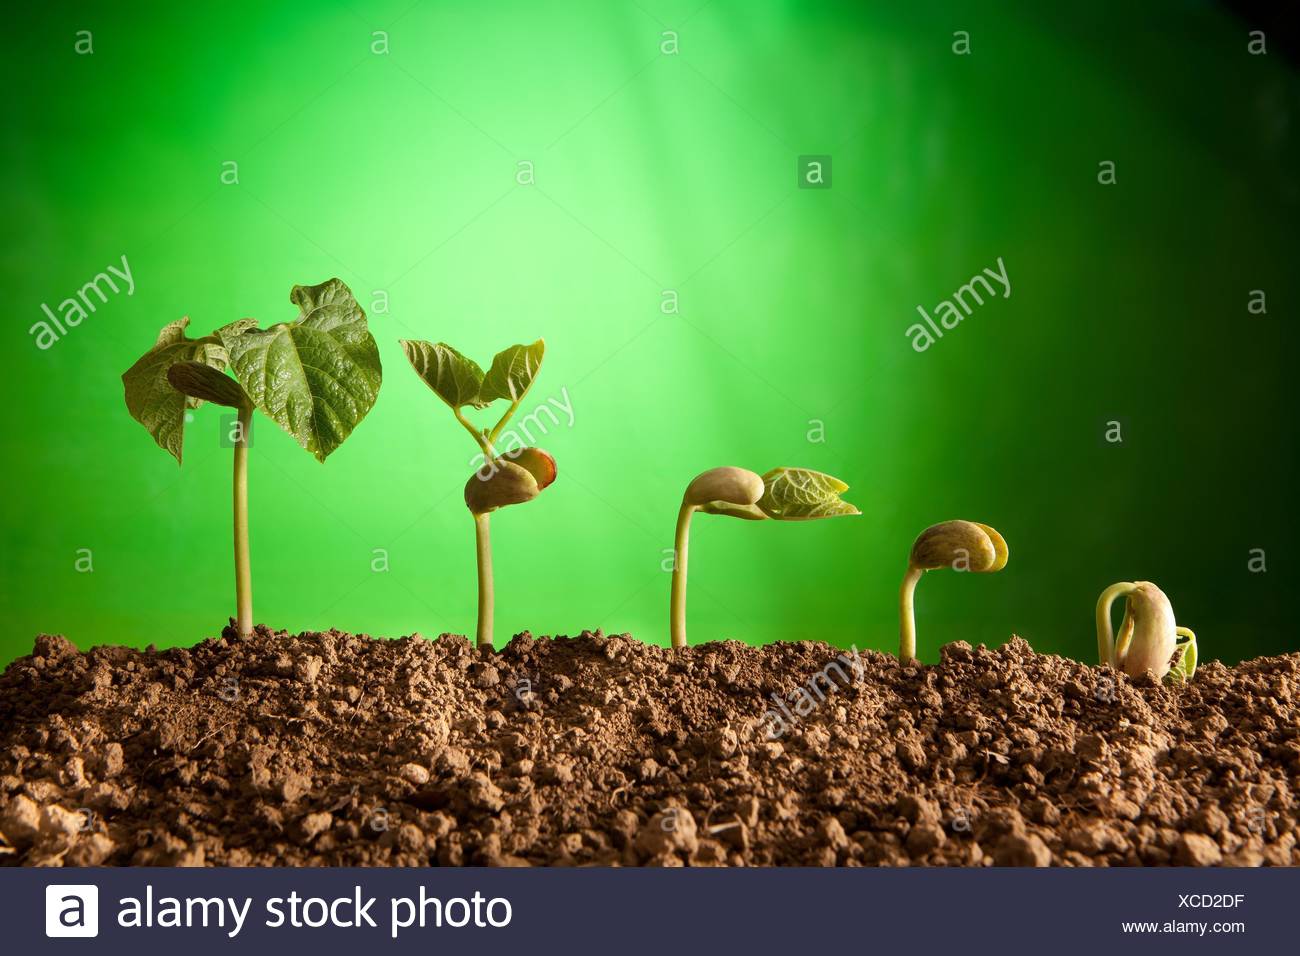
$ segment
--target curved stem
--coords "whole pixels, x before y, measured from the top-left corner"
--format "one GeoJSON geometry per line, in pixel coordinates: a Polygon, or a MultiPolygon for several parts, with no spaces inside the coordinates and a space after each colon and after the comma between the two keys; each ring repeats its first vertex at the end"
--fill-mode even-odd
{"type": "Polygon", "coordinates": [[[1099,660],[1100,664],[1114,668],[1118,666],[1117,662],[1114,631],[1111,616],[1111,608],[1115,600],[1121,596],[1126,596],[1136,590],[1136,585],[1130,582],[1119,582],[1105,589],[1099,597],[1096,607],[1096,622],[1099,660]]]}
{"type": "Polygon", "coordinates": [[[478,580],[478,611],[476,643],[479,648],[491,648],[493,644],[494,591],[488,513],[474,515],[475,526],[478,580]]]}
{"type": "Polygon", "coordinates": [[[914,606],[914,594],[917,583],[924,573],[923,569],[910,565],[901,585],[899,600],[900,628],[899,661],[905,664],[916,659],[916,640],[914,606]]]}
{"type": "Polygon", "coordinates": [[[497,458],[491,439],[472,424],[464,415],[459,408],[454,408],[453,412],[456,418],[475,440],[480,447],[489,462],[497,458]]]}
{"type": "Polygon", "coordinates": [[[247,497],[247,463],[252,412],[252,405],[244,405],[238,412],[238,433],[234,448],[233,485],[233,536],[237,613],[237,631],[240,637],[250,637],[253,633],[253,621],[247,497]]]}
{"type": "Polygon", "coordinates": [[[692,515],[697,507],[683,502],[678,515],[676,527],[670,601],[670,631],[672,648],[686,647],[686,592],[689,536],[689,528],[692,515]]]}

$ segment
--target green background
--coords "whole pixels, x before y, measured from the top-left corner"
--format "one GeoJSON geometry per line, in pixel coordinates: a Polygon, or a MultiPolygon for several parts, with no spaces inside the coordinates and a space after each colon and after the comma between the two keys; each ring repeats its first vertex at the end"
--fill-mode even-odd
{"type": "Polygon", "coordinates": [[[1278,49],[1248,54],[1248,25],[1210,3],[971,4],[694,1],[396,3],[42,5],[13,19],[4,41],[5,446],[1,662],[28,651],[36,632],[62,632],[83,647],[106,642],[188,644],[217,633],[233,609],[228,449],[219,446],[217,408],[197,411],[181,470],[125,412],[120,376],[167,322],[188,314],[198,335],[239,317],[290,320],[289,287],[340,276],[369,312],[386,371],[376,408],[324,467],[261,417],[251,457],[252,554],[256,619],[289,630],[335,627],[385,636],[473,631],[473,526],[460,498],[475,446],[402,360],[398,338],[446,340],[485,364],[499,347],[545,335],[549,353],[531,398],[571,397],[576,421],[538,440],[558,458],[560,479],[538,500],[495,517],[498,643],[520,629],[552,635],[599,627],[666,644],[669,577],[662,568],[683,486],[714,465],[814,467],[844,478],[864,516],[806,524],[695,519],[689,613],[691,639],[816,640],[895,649],[897,587],[912,538],[928,524],[955,516],[994,524],[1010,541],[1011,563],[998,575],[929,574],[918,590],[919,653],[931,661],[944,640],[998,643],[1017,632],[1039,649],[1094,660],[1093,601],[1117,579],[1156,580],[1201,639],[1202,657],[1229,661],[1297,648],[1289,606],[1295,574],[1294,330],[1298,287],[1297,74],[1278,49]],[[910,348],[907,326],[1001,256],[1013,285],[921,355],[910,348]],[[125,253],[136,282],[46,351],[36,349],[30,325],[125,253]],[[797,189],[797,156],[831,155],[831,189],[797,189]],[[679,294],[680,315],[661,313],[662,290],[679,294]],[[519,161],[534,163],[535,184],[515,184],[519,161]],[[78,30],[92,31],[93,54],[74,53],[78,30]],[[1253,289],[1266,291],[1267,314],[1247,311],[1253,289]],[[1267,572],[1248,570],[1251,548],[1265,549],[1267,572]],[[92,549],[93,572],[74,569],[79,548],[92,549]],[[953,54],[957,30],[970,32],[970,55],[953,54]],[[238,185],[221,184],[224,162],[238,163],[238,185]],[[372,53],[373,31],[387,31],[389,53],[372,53]],[[1098,183],[1101,162],[1115,163],[1116,184],[1098,183]],[[679,53],[663,53],[664,30],[677,31],[679,53]],[[1123,443],[1104,441],[1110,420],[1121,422],[1123,443]]]}

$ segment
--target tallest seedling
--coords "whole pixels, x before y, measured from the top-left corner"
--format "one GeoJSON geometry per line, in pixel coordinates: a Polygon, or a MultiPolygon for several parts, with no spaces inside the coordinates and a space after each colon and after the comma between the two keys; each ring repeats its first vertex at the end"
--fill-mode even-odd
{"type": "Polygon", "coordinates": [[[375,403],[383,375],[376,344],[368,329],[365,315],[344,283],[332,278],[317,286],[293,286],[289,300],[300,309],[296,319],[261,330],[254,319],[241,319],[197,340],[186,337],[187,317],[163,327],[156,344],[123,375],[128,412],[152,434],[157,444],[181,462],[186,416],[205,401],[236,409],[237,415],[228,435],[234,450],[233,516],[237,627],[240,636],[252,635],[253,621],[247,497],[247,468],[252,410],[258,407],[322,463],[348,436],[375,403]]]}

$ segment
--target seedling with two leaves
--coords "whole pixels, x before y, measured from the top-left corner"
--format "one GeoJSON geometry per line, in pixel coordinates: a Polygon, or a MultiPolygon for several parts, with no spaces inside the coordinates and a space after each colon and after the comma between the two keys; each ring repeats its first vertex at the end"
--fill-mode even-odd
{"type": "Polygon", "coordinates": [[[289,299],[300,310],[296,319],[259,330],[257,319],[240,319],[196,340],[187,337],[188,316],[164,327],[154,346],[122,375],[129,413],[152,434],[156,443],[181,463],[186,415],[205,401],[235,409],[233,492],[233,518],[237,633],[246,637],[253,633],[253,619],[247,494],[250,429],[253,409],[258,407],[322,463],[343,442],[375,404],[383,376],[380,358],[365,315],[346,285],[334,278],[316,286],[293,286],[289,299]]]}
{"type": "Polygon", "coordinates": [[[711,469],[697,476],[686,488],[677,519],[670,598],[670,630],[672,647],[686,647],[686,596],[690,522],[696,511],[757,521],[765,520],[798,521],[861,514],[858,509],[839,497],[849,486],[832,476],[806,469],[780,467],[762,476],[742,468],[728,466],[711,469]]]}
{"type": "Polygon", "coordinates": [[[478,613],[476,643],[479,648],[493,647],[494,588],[491,555],[489,514],[502,507],[530,501],[557,478],[556,462],[550,454],[536,447],[518,447],[499,453],[496,446],[505,428],[531,388],[544,358],[545,342],[540,339],[530,345],[512,345],[495,356],[487,372],[448,344],[414,340],[400,341],[407,358],[418,375],[447,406],[481,450],[485,464],[469,477],[464,490],[464,500],[475,522],[478,581],[478,613]],[[491,429],[477,427],[464,415],[463,408],[484,409],[502,399],[510,404],[491,429]]]}

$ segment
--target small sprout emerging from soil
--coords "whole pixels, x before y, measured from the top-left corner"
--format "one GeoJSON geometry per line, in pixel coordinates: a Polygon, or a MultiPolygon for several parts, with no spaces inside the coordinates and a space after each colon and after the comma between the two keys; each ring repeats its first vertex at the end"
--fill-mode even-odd
{"type": "Polygon", "coordinates": [[[1189,628],[1177,626],[1169,598],[1153,582],[1118,582],[1104,590],[1097,603],[1096,616],[1099,658],[1102,665],[1113,667],[1132,677],[1140,676],[1149,670],[1159,679],[1167,678],[1181,684],[1194,676],[1198,658],[1196,636],[1189,628]],[[1111,607],[1118,597],[1126,598],[1125,611],[1117,640],[1112,626],[1111,607]]]}
{"type": "Polygon", "coordinates": [[[480,647],[493,647],[494,594],[488,514],[499,508],[530,501],[555,480],[557,473],[554,457],[536,447],[519,447],[499,454],[494,445],[533,384],[544,358],[545,342],[540,339],[530,345],[514,345],[497,354],[488,371],[447,344],[415,340],[400,341],[407,358],[418,375],[450,409],[483,452],[484,464],[466,481],[464,500],[475,522],[478,582],[478,613],[476,643],[480,647]],[[466,418],[462,408],[484,409],[497,400],[508,400],[509,406],[491,429],[479,429],[466,418]]]}
{"type": "Polygon", "coordinates": [[[917,538],[911,550],[908,567],[900,591],[900,640],[899,659],[903,664],[914,660],[916,655],[914,596],[916,585],[925,571],[946,567],[959,571],[985,573],[999,571],[1006,565],[1009,555],[1007,544],[1000,534],[990,526],[963,520],[952,520],[931,526],[917,538]]]}
{"type": "Polygon", "coordinates": [[[247,466],[252,410],[257,406],[322,462],[345,440],[374,404],[383,377],[378,351],[362,310],[345,284],[334,278],[317,286],[293,286],[289,300],[300,309],[297,319],[261,330],[254,319],[237,320],[200,339],[187,338],[188,317],[164,326],[154,346],[122,375],[128,412],[152,434],[157,444],[181,462],[186,414],[206,401],[237,410],[236,428],[229,434],[234,448],[233,517],[237,631],[242,636],[251,636],[253,629],[247,495],[247,466]]]}
{"type": "Polygon", "coordinates": [[[697,476],[687,487],[677,519],[670,601],[670,628],[672,647],[686,647],[686,592],[690,520],[696,511],[757,521],[769,519],[795,521],[860,514],[858,509],[839,497],[849,486],[834,477],[819,472],[796,468],[776,468],[762,476],[742,468],[728,466],[711,469],[697,476]]]}

